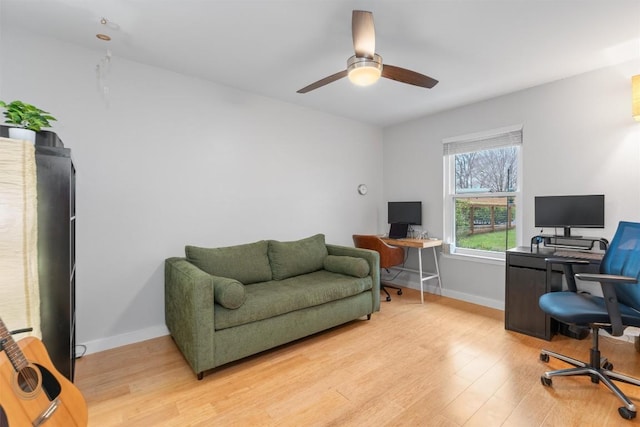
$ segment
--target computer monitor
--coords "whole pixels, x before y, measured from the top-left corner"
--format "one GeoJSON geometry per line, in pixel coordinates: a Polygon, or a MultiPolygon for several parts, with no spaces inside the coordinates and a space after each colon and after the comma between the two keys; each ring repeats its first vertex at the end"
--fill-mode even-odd
{"type": "Polygon", "coordinates": [[[388,202],[388,224],[401,223],[415,225],[422,225],[422,201],[408,201],[406,202],[388,202]]]}
{"type": "Polygon", "coordinates": [[[563,237],[571,237],[571,228],[604,228],[604,195],[567,195],[565,196],[538,196],[534,198],[535,212],[535,226],[541,228],[564,228],[563,237]]]}

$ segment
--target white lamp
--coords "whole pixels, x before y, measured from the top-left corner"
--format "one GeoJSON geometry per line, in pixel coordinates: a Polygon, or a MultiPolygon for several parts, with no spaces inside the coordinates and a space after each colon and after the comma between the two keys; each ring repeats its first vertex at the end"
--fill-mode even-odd
{"type": "Polygon", "coordinates": [[[382,63],[382,58],[375,53],[373,58],[351,56],[348,60],[347,65],[348,77],[353,84],[360,86],[368,86],[374,84],[381,76],[383,66],[382,63]]]}

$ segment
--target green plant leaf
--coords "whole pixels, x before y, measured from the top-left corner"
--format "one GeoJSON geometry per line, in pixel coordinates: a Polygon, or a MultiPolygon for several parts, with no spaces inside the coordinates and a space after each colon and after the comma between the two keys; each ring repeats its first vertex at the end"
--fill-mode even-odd
{"type": "Polygon", "coordinates": [[[50,121],[57,121],[49,112],[42,110],[35,106],[18,100],[7,103],[0,100],[0,106],[6,110],[3,113],[6,123],[33,130],[38,131],[45,127],[51,127],[50,121]]]}

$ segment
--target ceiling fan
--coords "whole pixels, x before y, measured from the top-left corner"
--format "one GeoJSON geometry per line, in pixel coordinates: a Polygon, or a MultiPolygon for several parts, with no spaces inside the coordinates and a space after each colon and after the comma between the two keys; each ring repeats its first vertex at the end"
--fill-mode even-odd
{"type": "Polygon", "coordinates": [[[372,12],[366,11],[354,10],[352,14],[352,35],[355,54],[347,60],[347,69],[322,79],[297,91],[303,94],[311,91],[338,80],[346,76],[356,85],[365,86],[375,83],[381,77],[429,89],[436,85],[439,81],[425,75],[406,69],[387,64],[383,66],[382,57],[375,53],[375,32],[372,12]]]}

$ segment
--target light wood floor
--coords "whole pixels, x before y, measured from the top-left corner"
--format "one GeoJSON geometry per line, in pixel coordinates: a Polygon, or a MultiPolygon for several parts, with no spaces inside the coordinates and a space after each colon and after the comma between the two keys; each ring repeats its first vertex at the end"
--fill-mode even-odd
{"type": "MultiPolygon", "coordinates": [[[[403,296],[396,296],[368,321],[357,321],[215,370],[199,382],[169,337],[159,338],[87,356],[77,361],[76,383],[88,401],[90,426],[503,426],[627,426],[640,424],[639,420],[625,421],[618,414],[619,400],[601,385],[593,384],[586,378],[555,378],[552,388],[541,386],[540,375],[548,368],[562,368],[565,364],[552,360],[548,365],[539,361],[539,350],[543,347],[585,360],[591,339],[580,341],[558,336],[549,342],[504,330],[503,312],[429,294],[421,306],[418,292],[408,289],[403,296]]],[[[634,376],[640,376],[640,357],[631,343],[602,338],[601,349],[618,370],[634,376]]],[[[640,390],[622,384],[621,388],[640,406],[640,390]]]]}

